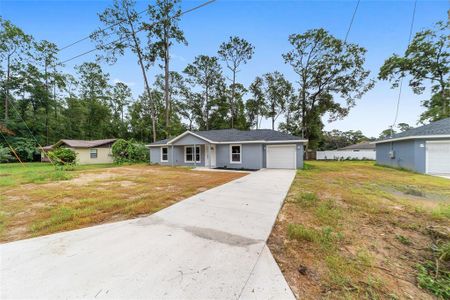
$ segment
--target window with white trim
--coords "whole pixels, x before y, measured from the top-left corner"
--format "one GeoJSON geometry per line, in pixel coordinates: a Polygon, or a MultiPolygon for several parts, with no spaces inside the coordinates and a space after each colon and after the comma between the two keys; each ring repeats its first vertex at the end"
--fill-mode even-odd
{"type": "Polygon", "coordinates": [[[168,147],[162,147],[161,150],[161,162],[168,162],[168,147]]]}
{"type": "MultiPolygon", "coordinates": [[[[194,146],[185,146],[185,162],[188,163],[193,163],[194,161],[194,146]]],[[[201,162],[201,157],[200,146],[196,146],[195,149],[196,164],[201,162]]]]}
{"type": "Polygon", "coordinates": [[[96,149],[90,149],[90,158],[92,159],[96,159],[98,156],[98,150],[96,149]]]}
{"type": "Polygon", "coordinates": [[[241,163],[241,159],[242,147],[241,145],[230,145],[230,163],[241,163]]]}

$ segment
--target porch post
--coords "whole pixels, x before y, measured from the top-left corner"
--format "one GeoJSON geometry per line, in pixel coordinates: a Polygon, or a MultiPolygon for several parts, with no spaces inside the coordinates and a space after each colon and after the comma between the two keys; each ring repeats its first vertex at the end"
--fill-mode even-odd
{"type": "Polygon", "coordinates": [[[211,163],[211,144],[208,144],[208,154],[209,162],[209,166],[210,170],[212,168],[211,163]]]}
{"type": "Polygon", "coordinates": [[[193,153],[194,167],[196,167],[196,144],[194,144],[193,147],[193,153]]]}
{"type": "Polygon", "coordinates": [[[171,149],[171,164],[173,168],[174,165],[174,147],[172,144],[171,149]]]}

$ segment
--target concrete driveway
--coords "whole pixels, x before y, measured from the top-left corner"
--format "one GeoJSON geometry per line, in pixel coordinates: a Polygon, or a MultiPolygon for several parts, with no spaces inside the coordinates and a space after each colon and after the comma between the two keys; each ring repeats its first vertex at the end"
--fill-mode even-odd
{"type": "Polygon", "coordinates": [[[108,224],[0,245],[1,264],[0,269],[1,275],[0,298],[95,298],[198,299],[213,298],[218,299],[261,298],[291,299],[293,295],[265,244],[284,198],[295,175],[295,170],[262,170],[196,195],[148,217],[108,224]]]}

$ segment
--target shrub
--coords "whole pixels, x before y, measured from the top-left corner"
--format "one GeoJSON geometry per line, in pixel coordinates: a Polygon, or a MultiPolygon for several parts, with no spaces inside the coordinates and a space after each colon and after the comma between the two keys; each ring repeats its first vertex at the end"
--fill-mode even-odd
{"type": "Polygon", "coordinates": [[[15,159],[11,154],[10,149],[6,147],[2,147],[0,144],[0,163],[10,162],[15,160],[15,159]]]}
{"type": "Polygon", "coordinates": [[[12,138],[10,143],[21,160],[25,162],[26,161],[33,161],[35,157],[39,154],[39,152],[37,148],[36,143],[34,140],[27,138],[23,138],[15,137],[13,138],[12,138]]]}
{"type": "Polygon", "coordinates": [[[147,162],[149,159],[149,152],[147,148],[144,144],[136,142],[133,140],[128,141],[123,139],[119,139],[112,145],[112,152],[113,158],[116,163],[130,163],[147,162]]]}
{"type": "Polygon", "coordinates": [[[76,152],[68,148],[56,148],[48,153],[48,155],[52,162],[59,166],[71,166],[75,164],[76,162],[76,152]]]}

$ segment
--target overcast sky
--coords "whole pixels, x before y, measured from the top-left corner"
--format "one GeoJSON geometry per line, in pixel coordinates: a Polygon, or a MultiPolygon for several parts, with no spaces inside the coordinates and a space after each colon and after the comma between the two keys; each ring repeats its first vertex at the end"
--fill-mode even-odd
{"type": "MultiPolygon", "coordinates": [[[[237,35],[250,41],[256,48],[254,57],[242,70],[238,75],[238,81],[248,86],[256,76],[277,70],[282,72],[294,83],[297,79],[289,66],[284,64],[281,54],[291,50],[287,39],[289,34],[303,32],[309,29],[323,27],[339,38],[344,38],[357,1],[244,1],[218,0],[214,3],[184,16],[181,25],[190,46],[175,46],[172,53],[174,71],[180,71],[199,54],[216,55],[219,44],[232,35],[237,35]]],[[[87,35],[100,26],[97,14],[110,5],[112,1],[20,1],[0,0],[0,15],[9,20],[37,39],[46,39],[62,47],[87,35]]],[[[359,44],[368,50],[366,66],[371,72],[371,77],[375,79],[384,60],[393,53],[403,53],[407,45],[414,1],[367,1],[361,0],[348,41],[359,44]]],[[[326,124],[326,130],[336,129],[343,130],[362,130],[367,136],[376,136],[393,122],[398,91],[390,89],[390,84],[386,82],[377,82],[374,88],[363,97],[344,120],[326,124]]],[[[128,53],[112,66],[104,65],[104,70],[111,74],[111,82],[122,81],[129,84],[136,96],[143,91],[142,79],[134,56],[128,53]]],[[[413,32],[433,26],[435,22],[447,19],[448,1],[418,1],[413,32]]],[[[431,91],[427,91],[421,96],[414,95],[406,84],[403,90],[398,121],[415,125],[422,111],[420,101],[428,97],[431,91]]],[[[60,52],[60,57],[64,60],[91,49],[93,46],[88,40],[60,52]]],[[[75,65],[95,59],[94,55],[87,55],[66,64],[66,72],[72,72],[75,65]]],[[[181,4],[183,9],[194,7],[203,1],[185,1],[181,4]]],[[[137,1],[138,11],[155,1],[137,1]]],[[[161,71],[157,66],[149,73],[153,76],[161,71]]],[[[263,122],[263,126],[268,128],[271,122],[263,122]]]]}

